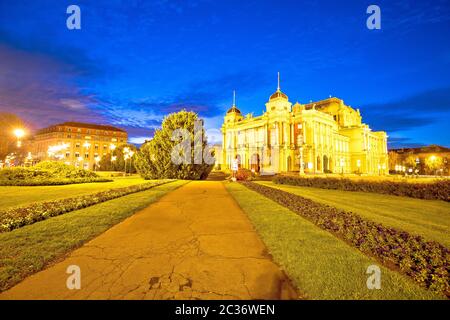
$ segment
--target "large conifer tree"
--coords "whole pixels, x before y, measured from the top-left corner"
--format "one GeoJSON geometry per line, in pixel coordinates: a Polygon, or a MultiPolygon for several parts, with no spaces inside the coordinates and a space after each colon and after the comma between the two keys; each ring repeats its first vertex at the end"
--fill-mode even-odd
{"type": "Polygon", "coordinates": [[[213,168],[213,164],[208,164],[203,155],[209,152],[206,138],[203,128],[196,132],[197,139],[194,139],[194,124],[200,120],[196,113],[183,110],[179,112],[170,114],[164,118],[161,129],[155,131],[153,139],[143,145],[137,153],[135,161],[135,166],[138,172],[146,179],[161,179],[165,178],[176,179],[190,179],[194,180],[205,179],[213,168]],[[173,150],[180,146],[181,140],[174,141],[173,136],[174,131],[181,129],[188,133],[188,137],[190,141],[190,146],[189,154],[179,153],[183,158],[190,159],[190,163],[176,163],[173,159],[173,150]],[[194,159],[199,159],[199,153],[202,152],[201,163],[194,163],[194,159]],[[194,148],[194,140],[201,144],[201,151],[198,144],[194,148]]]}

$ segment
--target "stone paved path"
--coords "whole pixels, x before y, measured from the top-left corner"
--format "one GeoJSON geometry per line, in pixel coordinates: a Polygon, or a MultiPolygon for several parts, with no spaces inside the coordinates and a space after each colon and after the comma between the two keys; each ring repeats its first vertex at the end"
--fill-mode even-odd
{"type": "Polygon", "coordinates": [[[190,182],[165,196],[155,203],[115,226],[70,254],[67,259],[26,279],[16,286],[0,295],[0,299],[266,299],[290,299],[298,297],[284,275],[266,254],[266,249],[247,218],[228,193],[221,182],[210,181],[190,182]],[[66,270],[69,265],[78,265],[81,270],[81,289],[69,290],[66,286],[67,277],[66,270]]]}

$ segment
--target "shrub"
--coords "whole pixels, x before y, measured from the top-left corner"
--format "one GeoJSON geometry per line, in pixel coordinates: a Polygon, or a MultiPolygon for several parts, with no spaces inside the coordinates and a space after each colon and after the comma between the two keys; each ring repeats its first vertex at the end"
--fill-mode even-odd
{"type": "Polygon", "coordinates": [[[7,168],[0,170],[0,185],[7,186],[31,186],[54,185],[60,185],[78,183],[101,182],[112,181],[108,179],[101,178],[94,172],[77,168],[58,162],[48,162],[42,162],[33,167],[21,168],[23,167],[7,168]]]}
{"type": "Polygon", "coordinates": [[[46,171],[27,168],[15,167],[11,168],[0,169],[0,181],[11,181],[26,180],[45,179],[49,179],[53,176],[50,172],[46,171]]]}
{"type": "MultiPolygon", "coordinates": [[[[162,124],[162,128],[156,131],[152,140],[144,144],[136,154],[135,165],[138,172],[146,179],[159,179],[163,178],[174,179],[182,179],[197,180],[206,179],[215,164],[207,164],[203,160],[201,164],[194,164],[194,156],[195,148],[191,147],[191,153],[184,156],[189,159],[191,163],[185,163],[177,164],[172,161],[172,152],[182,141],[173,141],[172,136],[174,130],[185,129],[189,134],[192,145],[194,141],[194,123],[199,119],[196,113],[183,110],[177,113],[173,113],[164,118],[162,124]]],[[[202,156],[204,151],[207,150],[207,145],[206,136],[202,141],[202,156]]],[[[198,134],[204,134],[204,132],[199,130],[198,134]]]]}
{"type": "Polygon", "coordinates": [[[0,212],[0,233],[10,231],[45,219],[72,211],[77,210],[103,202],[134,193],[147,190],[166,183],[170,181],[161,181],[159,182],[152,182],[120,188],[111,189],[109,190],[87,195],[64,199],[37,203],[23,207],[8,209],[0,212]]]}
{"type": "Polygon", "coordinates": [[[298,214],[308,219],[321,228],[329,231],[366,254],[374,256],[387,266],[395,265],[399,270],[413,278],[417,282],[435,291],[442,292],[449,297],[450,293],[449,280],[450,250],[438,243],[426,241],[420,236],[412,235],[407,232],[393,228],[387,227],[381,224],[367,220],[356,214],[337,209],[288,192],[251,182],[241,182],[247,187],[267,197],[298,214]]]}
{"type": "Polygon", "coordinates": [[[273,180],[274,183],[298,186],[313,187],[327,189],[332,189],[348,191],[359,191],[393,195],[424,199],[435,199],[439,200],[450,201],[450,180],[438,180],[432,183],[421,183],[399,182],[385,180],[381,181],[353,180],[346,178],[335,178],[329,177],[325,178],[319,177],[308,177],[282,176],[276,176],[273,180]]]}
{"type": "Polygon", "coordinates": [[[236,175],[236,179],[239,181],[245,181],[252,180],[254,175],[251,170],[250,170],[243,168],[239,168],[236,175]]]}
{"type": "Polygon", "coordinates": [[[99,176],[95,172],[74,167],[60,162],[46,161],[39,163],[35,166],[34,165],[34,170],[41,170],[46,171],[51,173],[52,177],[57,178],[94,178],[99,176]]]}

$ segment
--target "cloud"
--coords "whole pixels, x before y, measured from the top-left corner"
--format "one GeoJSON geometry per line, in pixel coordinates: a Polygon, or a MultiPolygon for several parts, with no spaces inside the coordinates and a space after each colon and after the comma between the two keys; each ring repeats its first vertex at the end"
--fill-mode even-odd
{"type": "Polygon", "coordinates": [[[450,116],[450,88],[440,88],[420,93],[400,99],[383,103],[366,105],[361,107],[364,119],[376,130],[384,130],[389,132],[393,132],[405,130],[410,130],[414,128],[426,126],[434,123],[444,116],[450,116]]]}
{"type": "MultiPolygon", "coordinates": [[[[254,71],[243,70],[238,72],[224,74],[217,77],[193,82],[185,89],[173,95],[156,98],[148,98],[134,99],[126,101],[99,99],[103,101],[98,107],[106,117],[110,120],[112,124],[124,127],[154,129],[160,127],[163,117],[169,113],[176,112],[182,109],[197,112],[203,119],[207,119],[208,126],[207,129],[216,129],[220,128],[224,114],[231,104],[232,100],[232,90],[237,89],[244,92],[255,92],[259,87],[268,84],[268,79],[264,74],[254,71]]],[[[218,133],[214,133],[214,142],[220,142],[218,133]]]]}
{"type": "Polygon", "coordinates": [[[411,138],[395,136],[391,136],[388,140],[388,148],[390,149],[405,148],[410,148],[421,147],[427,145],[424,143],[416,142],[411,139],[411,138]]]}
{"type": "Polygon", "coordinates": [[[0,44],[0,111],[13,112],[38,127],[46,126],[62,120],[72,120],[103,123],[107,120],[89,107],[99,103],[94,96],[83,93],[74,81],[73,68],[45,56],[32,54],[5,46],[0,44]]]}

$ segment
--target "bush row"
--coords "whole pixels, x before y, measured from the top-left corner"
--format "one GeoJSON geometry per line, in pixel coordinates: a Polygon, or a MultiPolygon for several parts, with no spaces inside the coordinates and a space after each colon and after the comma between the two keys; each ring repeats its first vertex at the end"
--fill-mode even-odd
{"type": "Polygon", "coordinates": [[[9,185],[7,186],[15,185],[19,186],[42,185],[57,185],[74,183],[105,182],[94,172],[77,168],[63,163],[46,161],[38,164],[33,167],[19,167],[0,169],[0,185],[9,185]]]}
{"type": "Polygon", "coordinates": [[[294,194],[251,182],[241,182],[247,187],[267,197],[298,214],[308,219],[321,228],[331,232],[368,255],[376,257],[384,264],[388,266],[395,266],[418,282],[434,291],[441,292],[450,297],[449,281],[450,271],[450,250],[436,242],[425,241],[421,236],[413,235],[403,231],[387,227],[381,224],[364,219],[358,215],[350,212],[346,212],[302,197],[294,194]]]}
{"type": "Polygon", "coordinates": [[[170,180],[163,180],[158,182],[152,182],[136,185],[121,188],[117,188],[92,194],[58,200],[36,203],[27,206],[0,211],[0,233],[9,231],[43,220],[72,211],[84,208],[110,200],[134,193],[147,190],[154,187],[167,183],[170,180]]]}
{"type": "Polygon", "coordinates": [[[273,179],[273,183],[298,186],[313,187],[327,189],[332,189],[348,191],[359,191],[393,195],[424,199],[435,199],[439,200],[450,201],[450,179],[438,180],[432,183],[421,183],[399,182],[385,180],[380,181],[353,180],[346,178],[332,178],[283,176],[278,176],[273,179]]]}
{"type": "Polygon", "coordinates": [[[45,161],[37,164],[33,167],[30,168],[30,170],[38,170],[45,171],[50,173],[52,177],[63,178],[95,178],[100,176],[95,172],[75,167],[75,166],[65,164],[61,162],[53,161],[45,161]]]}
{"type": "Polygon", "coordinates": [[[105,178],[82,178],[60,179],[41,179],[19,180],[0,180],[0,186],[47,186],[58,185],[79,184],[83,183],[106,182],[110,182],[114,180],[105,178]]]}

